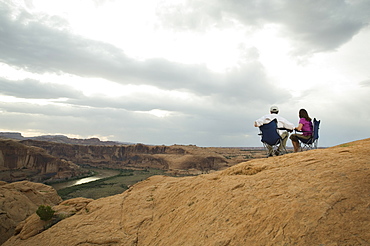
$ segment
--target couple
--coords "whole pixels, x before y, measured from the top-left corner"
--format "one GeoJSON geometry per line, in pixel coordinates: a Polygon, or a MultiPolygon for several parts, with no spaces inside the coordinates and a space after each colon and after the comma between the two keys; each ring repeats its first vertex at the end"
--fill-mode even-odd
{"type": "MultiPolygon", "coordinates": [[[[294,148],[294,152],[298,152],[300,147],[299,139],[308,139],[311,137],[313,130],[313,126],[310,117],[305,109],[300,109],[299,114],[299,125],[296,127],[291,123],[284,118],[278,115],[279,111],[278,106],[272,106],[270,109],[270,114],[265,115],[259,119],[255,121],[254,126],[259,127],[270,122],[276,118],[278,123],[278,128],[284,128],[291,132],[294,130],[301,131],[304,133],[302,134],[292,134],[290,137],[294,148]]],[[[287,131],[283,131],[279,130],[280,135],[282,138],[282,144],[278,148],[278,150],[281,154],[285,148],[286,144],[289,134],[287,131]]],[[[273,156],[272,155],[273,148],[267,144],[269,152],[269,156],[273,156]]]]}

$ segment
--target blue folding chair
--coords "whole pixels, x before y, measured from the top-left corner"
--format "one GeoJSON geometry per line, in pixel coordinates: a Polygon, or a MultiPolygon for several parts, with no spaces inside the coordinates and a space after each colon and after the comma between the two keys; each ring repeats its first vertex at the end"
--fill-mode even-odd
{"type": "Polygon", "coordinates": [[[304,150],[317,149],[318,144],[319,134],[320,120],[316,120],[316,118],[314,118],[313,123],[313,130],[311,138],[307,139],[303,139],[299,138],[298,139],[301,145],[301,150],[304,151],[304,150]]]}
{"type": "Polygon", "coordinates": [[[261,140],[267,153],[267,157],[271,156],[275,153],[283,154],[287,153],[287,152],[284,145],[283,149],[284,153],[279,153],[278,150],[279,145],[282,144],[282,139],[278,131],[277,123],[277,119],[275,119],[270,122],[259,127],[260,130],[261,140]]]}

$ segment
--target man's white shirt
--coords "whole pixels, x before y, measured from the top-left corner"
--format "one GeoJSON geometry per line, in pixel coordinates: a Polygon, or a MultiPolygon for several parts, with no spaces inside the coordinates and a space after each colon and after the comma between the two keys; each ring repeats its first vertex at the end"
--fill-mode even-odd
{"type": "Polygon", "coordinates": [[[261,118],[255,121],[255,123],[257,126],[258,127],[262,126],[263,124],[267,124],[272,121],[272,120],[277,119],[278,123],[278,128],[285,128],[289,130],[294,130],[295,126],[290,122],[277,114],[268,114],[261,117],[261,118]]]}

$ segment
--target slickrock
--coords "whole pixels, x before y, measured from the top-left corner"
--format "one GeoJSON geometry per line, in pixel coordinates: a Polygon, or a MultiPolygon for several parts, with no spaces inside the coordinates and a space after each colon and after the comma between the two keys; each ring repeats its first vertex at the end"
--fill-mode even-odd
{"type": "Polygon", "coordinates": [[[42,184],[25,181],[12,183],[0,182],[0,244],[7,240],[11,236],[13,235],[17,224],[24,220],[29,216],[35,213],[39,205],[48,205],[52,206],[61,202],[62,200],[57,193],[52,187],[42,184]]]}
{"type": "Polygon", "coordinates": [[[314,150],[265,159],[258,159],[236,165],[225,170],[210,174],[180,178],[154,176],[133,186],[122,194],[86,202],[76,213],[45,230],[26,239],[22,239],[22,234],[30,226],[29,222],[18,228],[18,234],[9,239],[3,246],[16,245],[134,245],[215,245],[219,246],[248,245],[370,245],[370,156],[370,138],[326,149],[314,150]]]}

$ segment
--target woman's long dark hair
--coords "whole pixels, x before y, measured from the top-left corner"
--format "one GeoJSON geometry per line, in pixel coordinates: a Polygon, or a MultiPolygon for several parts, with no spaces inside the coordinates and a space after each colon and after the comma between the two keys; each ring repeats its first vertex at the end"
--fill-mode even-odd
{"type": "Polygon", "coordinates": [[[306,120],[311,122],[312,119],[309,117],[308,112],[304,109],[300,109],[299,114],[299,118],[305,118],[306,120]]]}

